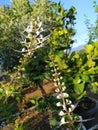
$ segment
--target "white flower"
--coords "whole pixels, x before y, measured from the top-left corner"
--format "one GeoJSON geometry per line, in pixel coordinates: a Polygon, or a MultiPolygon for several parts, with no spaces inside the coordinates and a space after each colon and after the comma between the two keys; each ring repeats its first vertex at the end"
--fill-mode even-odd
{"type": "Polygon", "coordinates": [[[40,33],[40,31],[36,31],[37,37],[40,33]]]}
{"type": "Polygon", "coordinates": [[[57,105],[55,106],[59,106],[58,107],[63,105],[59,102],[55,104],[57,105]]]}
{"type": "Polygon", "coordinates": [[[31,33],[33,28],[32,23],[30,23],[30,24],[26,29],[25,31],[29,33],[31,33]]]}
{"type": "Polygon", "coordinates": [[[66,108],[65,104],[63,104],[63,110],[66,111],[67,111],[66,108]]]}
{"type": "Polygon", "coordinates": [[[71,112],[72,112],[72,110],[69,106],[68,111],[71,112]]]}
{"type": "Polygon", "coordinates": [[[28,54],[29,55],[33,54],[29,51],[28,54]]]}
{"type": "Polygon", "coordinates": [[[62,91],[65,91],[66,90],[66,86],[63,86],[62,89],[62,91]]]}
{"type": "Polygon", "coordinates": [[[72,104],[71,107],[72,111],[73,110],[75,109],[75,105],[72,104]]]}
{"type": "Polygon", "coordinates": [[[54,77],[53,81],[56,82],[57,81],[54,77]]]}
{"type": "Polygon", "coordinates": [[[69,96],[67,93],[62,93],[61,95],[60,93],[57,97],[57,99],[66,98],[69,96]]]}
{"type": "Polygon", "coordinates": [[[41,27],[40,30],[43,31],[45,30],[41,27]]]}
{"type": "Polygon", "coordinates": [[[65,118],[63,116],[60,121],[60,126],[66,124],[68,122],[65,122],[65,118]]]}
{"type": "Polygon", "coordinates": [[[25,52],[25,48],[22,48],[22,52],[25,52]]]}
{"type": "Polygon", "coordinates": [[[60,99],[61,99],[61,94],[58,94],[60,95],[56,95],[58,96],[55,98],[60,99]]]}
{"type": "MultiPolygon", "coordinates": [[[[55,92],[59,93],[57,92],[60,92],[60,90],[61,89],[57,88],[56,87],[55,92]]],[[[57,85],[57,84],[56,83],[56,85],[57,85]]]]}
{"type": "Polygon", "coordinates": [[[38,25],[39,29],[42,25],[42,22],[39,22],[38,25]]]}
{"type": "Polygon", "coordinates": [[[66,85],[64,84],[66,83],[62,82],[62,86],[66,85]]]}
{"type": "Polygon", "coordinates": [[[58,86],[60,86],[60,82],[58,80],[58,86]]]}
{"type": "Polygon", "coordinates": [[[62,111],[60,111],[59,114],[59,116],[64,116],[66,114],[62,111]]]}
{"type": "Polygon", "coordinates": [[[69,105],[72,103],[71,100],[66,99],[66,103],[69,105]]]}
{"type": "Polygon", "coordinates": [[[43,39],[43,35],[40,35],[40,39],[43,39]]]}
{"type": "Polygon", "coordinates": [[[62,125],[66,123],[65,120],[64,116],[63,118],[62,116],[60,123],[60,125],[62,125]]]}
{"type": "Polygon", "coordinates": [[[67,98],[69,95],[66,93],[62,93],[63,98],[67,98]]]}
{"type": "Polygon", "coordinates": [[[58,79],[57,77],[57,81],[60,81],[59,77],[58,79]]]}

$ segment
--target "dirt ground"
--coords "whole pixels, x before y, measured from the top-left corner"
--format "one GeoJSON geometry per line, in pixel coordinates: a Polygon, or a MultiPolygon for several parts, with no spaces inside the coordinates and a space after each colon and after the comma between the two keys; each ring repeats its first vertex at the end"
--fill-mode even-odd
{"type": "MultiPolygon", "coordinates": [[[[39,87],[35,88],[34,88],[32,84],[31,86],[24,88],[24,96],[25,102],[23,101],[17,104],[18,107],[20,111],[24,111],[24,112],[14,117],[16,119],[18,119],[19,124],[23,124],[23,126],[24,130],[51,130],[51,128],[49,124],[48,115],[48,111],[47,114],[39,113],[36,108],[25,111],[27,108],[28,107],[27,104],[30,98],[35,97],[33,96],[37,96],[39,98],[43,97],[43,95],[40,88],[39,87]]],[[[53,94],[55,89],[55,88],[52,81],[49,81],[45,80],[44,83],[43,87],[46,94],[47,95],[53,94]]],[[[1,129],[0,130],[14,130],[14,128],[15,128],[13,123],[10,123],[8,124],[4,127],[1,129]]],[[[32,108],[32,106],[29,106],[30,107],[32,108]]]]}

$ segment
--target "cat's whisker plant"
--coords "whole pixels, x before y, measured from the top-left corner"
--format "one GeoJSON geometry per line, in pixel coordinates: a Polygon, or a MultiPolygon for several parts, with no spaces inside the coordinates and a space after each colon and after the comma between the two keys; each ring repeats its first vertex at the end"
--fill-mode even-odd
{"type": "Polygon", "coordinates": [[[55,87],[56,87],[55,90],[56,94],[57,92],[56,97],[57,101],[56,106],[57,106],[59,119],[58,123],[58,127],[62,127],[62,126],[67,129],[67,128],[69,129],[73,129],[74,127],[74,121],[75,115],[73,115],[73,113],[74,105],[73,105],[71,100],[69,98],[69,94],[67,93],[65,84],[63,80],[63,76],[62,76],[58,66],[57,67],[56,63],[52,62],[53,69],[51,70],[53,74],[52,74],[55,87]]]}

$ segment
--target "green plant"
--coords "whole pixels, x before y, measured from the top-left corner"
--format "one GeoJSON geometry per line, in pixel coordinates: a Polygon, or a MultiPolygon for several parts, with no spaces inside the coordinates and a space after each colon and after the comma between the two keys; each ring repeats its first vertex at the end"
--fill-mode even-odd
{"type": "Polygon", "coordinates": [[[17,120],[15,120],[15,126],[14,130],[23,130],[23,125],[18,123],[20,122],[17,120]]]}
{"type": "Polygon", "coordinates": [[[88,35],[89,41],[88,39],[88,44],[91,44],[98,40],[98,4],[96,0],[94,1],[93,2],[93,6],[96,16],[96,20],[92,23],[91,24],[90,18],[86,17],[85,24],[86,22],[86,26],[88,30],[88,35]]]}
{"type": "MultiPolygon", "coordinates": [[[[5,10],[2,7],[1,12],[3,18],[3,13],[5,18],[0,19],[6,24],[7,19],[12,19],[11,28],[13,24],[13,29],[8,27],[8,32],[1,30],[2,33],[0,35],[6,36],[7,41],[8,39],[6,32],[10,35],[13,34],[11,38],[12,40],[15,36],[16,32],[21,40],[18,45],[14,40],[8,42],[8,48],[14,49],[15,54],[20,57],[16,65],[11,63],[10,65],[16,66],[10,74],[10,78],[9,82],[5,82],[4,84],[1,84],[0,94],[1,94],[0,98],[3,102],[7,100],[9,96],[17,97],[17,100],[19,100],[21,94],[24,88],[33,83],[32,82],[38,86],[42,92],[44,98],[41,99],[41,100],[36,97],[30,100],[31,103],[37,105],[38,109],[43,111],[43,112],[49,108],[51,110],[50,115],[50,123],[53,129],[60,129],[62,128],[67,129],[67,128],[71,129],[75,129],[78,127],[74,125],[76,124],[79,117],[73,114],[73,104],[79,99],[89,92],[98,92],[98,83],[96,79],[96,75],[98,74],[98,42],[85,46],[85,49],[81,52],[71,52],[71,47],[74,41],[72,39],[75,33],[74,26],[75,17],[76,11],[73,5],[69,10],[65,10],[63,6],[59,3],[51,2],[47,0],[35,0],[33,4],[31,5],[28,4],[27,0],[23,1],[21,5],[19,0],[15,0],[12,6],[5,10]],[[49,79],[53,81],[56,88],[55,91],[55,96],[47,96],[45,92],[43,87],[43,83],[45,79],[49,79]],[[16,21],[20,21],[21,26],[20,30],[17,30],[16,26],[18,26],[18,22],[16,21]],[[24,39],[21,39],[20,33],[22,33],[24,39]],[[14,44],[17,45],[13,48],[14,44]],[[23,23],[24,20],[27,23],[23,23]],[[22,4],[24,5],[22,9],[22,4]],[[20,13],[20,9],[22,10],[20,13]],[[28,20],[27,18],[31,18],[28,20]],[[18,52],[19,54],[15,53],[18,52]],[[30,11],[29,9],[30,6],[30,11]]],[[[22,129],[22,127],[16,119],[15,125],[16,129],[22,129]]],[[[1,40],[2,43],[6,40],[4,36],[1,40]]],[[[2,44],[1,47],[1,52],[6,48],[6,44],[2,50],[2,44]]],[[[6,55],[8,54],[9,50],[6,50],[6,55]]],[[[13,59],[12,54],[11,57],[13,59]]]]}

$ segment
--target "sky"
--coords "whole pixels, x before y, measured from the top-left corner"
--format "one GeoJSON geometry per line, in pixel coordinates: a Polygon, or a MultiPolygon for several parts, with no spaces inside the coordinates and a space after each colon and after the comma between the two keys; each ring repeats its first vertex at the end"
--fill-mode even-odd
{"type": "MultiPolygon", "coordinates": [[[[73,6],[75,7],[77,12],[76,17],[76,21],[74,22],[76,22],[75,26],[76,34],[74,38],[75,39],[75,43],[74,43],[73,47],[77,47],[83,45],[85,45],[87,43],[88,39],[88,35],[87,28],[85,24],[85,19],[86,21],[85,15],[89,18],[91,23],[94,23],[96,19],[95,10],[94,12],[93,3],[94,0],[52,0],[50,1],[54,1],[58,3],[60,1],[63,5],[65,9],[69,9],[72,5],[73,6]]],[[[9,4],[10,2],[10,0],[0,0],[0,5],[9,4]]],[[[98,0],[96,0],[96,1],[98,5],[98,0]]],[[[34,0],[30,0],[32,1],[34,0]]]]}
{"type": "MultiPolygon", "coordinates": [[[[86,16],[85,18],[85,14],[90,20],[90,22],[94,24],[95,20],[96,20],[96,16],[95,11],[93,7],[93,1],[95,0],[60,0],[63,5],[64,5],[65,9],[69,9],[72,5],[73,6],[75,7],[77,12],[76,17],[76,22],[75,20],[76,24],[75,23],[76,36],[74,38],[75,40],[74,47],[76,47],[87,44],[88,38],[88,33],[87,28],[85,24],[86,16]]],[[[54,0],[55,2],[59,2],[59,0],[54,0]]],[[[98,5],[98,0],[96,0],[96,1],[98,5]]]]}

